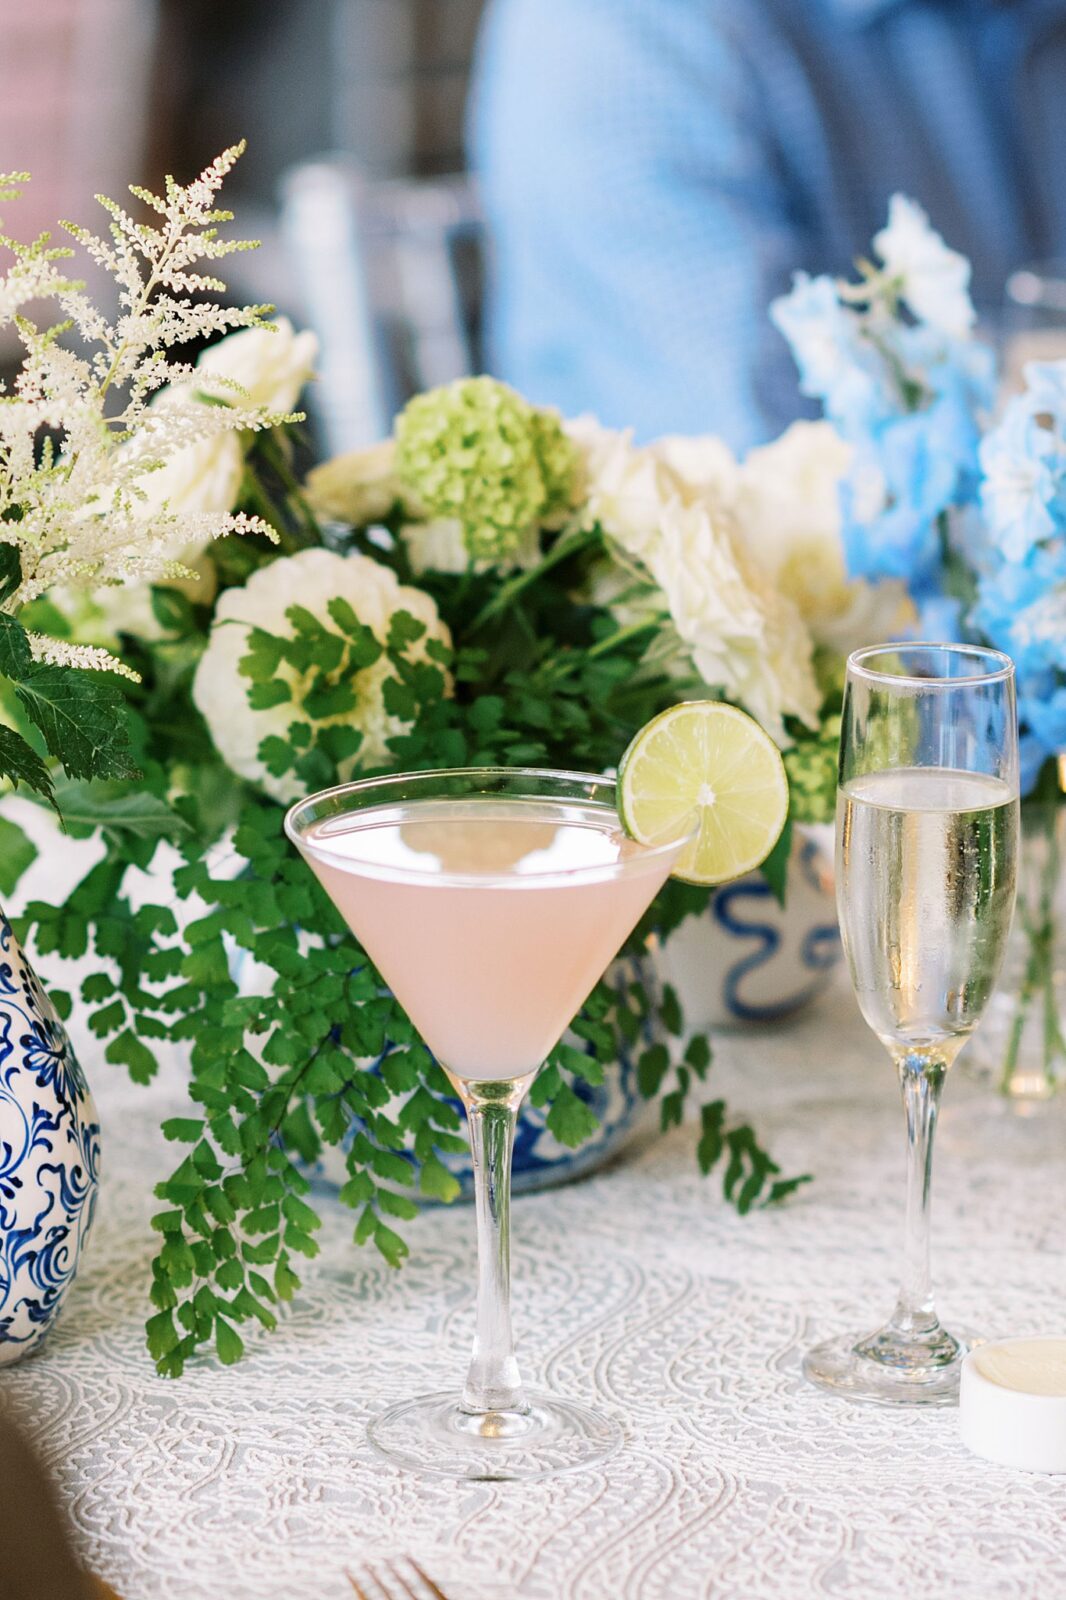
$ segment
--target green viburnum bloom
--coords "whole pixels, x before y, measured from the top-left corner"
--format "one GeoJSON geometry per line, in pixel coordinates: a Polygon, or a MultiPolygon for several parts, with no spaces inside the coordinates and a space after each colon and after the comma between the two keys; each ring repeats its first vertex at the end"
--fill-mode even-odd
{"type": "Polygon", "coordinates": [[[486,376],[459,380],[414,398],[396,420],[396,471],[403,486],[425,507],[429,517],[458,520],[468,552],[474,558],[492,560],[509,555],[518,548],[523,533],[532,526],[558,516],[568,508],[577,471],[578,453],[553,413],[535,409],[510,387],[486,376]]]}
{"type": "Polygon", "coordinates": [[[837,781],[840,716],[828,717],[816,737],[803,739],[782,754],[789,782],[793,817],[798,822],[817,823],[831,821],[834,815],[837,781]]]}

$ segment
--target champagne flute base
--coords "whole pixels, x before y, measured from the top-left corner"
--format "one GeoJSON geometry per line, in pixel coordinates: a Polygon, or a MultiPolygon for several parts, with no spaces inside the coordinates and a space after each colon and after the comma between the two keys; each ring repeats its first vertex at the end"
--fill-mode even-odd
{"type": "Polygon", "coordinates": [[[617,1452],[624,1440],[619,1424],[580,1404],[534,1391],[527,1392],[525,1410],[481,1413],[466,1411],[450,1391],[424,1396],[394,1406],[368,1424],[370,1445],[393,1465],[414,1472],[452,1480],[493,1481],[535,1480],[599,1467],[617,1452]]]}
{"type": "Polygon", "coordinates": [[[946,1335],[942,1329],[931,1348],[913,1344],[893,1346],[887,1329],[873,1335],[843,1336],[823,1342],[805,1353],[801,1368],[808,1381],[829,1392],[854,1401],[885,1406],[957,1406],[962,1360],[971,1348],[984,1342],[978,1335],[946,1335]]]}

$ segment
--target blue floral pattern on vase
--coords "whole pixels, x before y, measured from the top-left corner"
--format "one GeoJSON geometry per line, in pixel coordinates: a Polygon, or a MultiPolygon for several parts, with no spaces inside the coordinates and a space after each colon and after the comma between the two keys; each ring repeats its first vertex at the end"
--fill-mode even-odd
{"type": "Polygon", "coordinates": [[[5,916],[0,911],[0,1366],[16,1361],[37,1347],[57,1316],[76,1270],[92,1225],[99,1180],[100,1130],[95,1105],[62,1023],[29,964],[5,916]]]}
{"type": "Polygon", "coordinates": [[[676,989],[689,1027],[729,1030],[747,1025],[773,1023],[799,1011],[822,992],[841,956],[833,883],[833,826],[800,824],[796,829],[789,863],[786,902],[780,906],[762,875],[755,872],[715,890],[705,916],[689,918],[671,935],[659,952],[658,964],[661,977],[676,989]]]}

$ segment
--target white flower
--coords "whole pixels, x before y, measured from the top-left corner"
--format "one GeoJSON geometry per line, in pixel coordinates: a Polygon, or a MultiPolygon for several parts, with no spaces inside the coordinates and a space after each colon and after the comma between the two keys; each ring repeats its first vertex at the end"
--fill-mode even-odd
{"type": "Polygon", "coordinates": [[[209,347],[202,353],[196,365],[195,389],[223,400],[238,400],[241,405],[262,408],[271,412],[292,412],[302,391],[314,375],[314,364],[318,351],[318,340],[312,332],[306,331],[297,334],[288,318],[278,317],[273,323],[232,333],[209,347]],[[210,381],[218,376],[230,383],[217,384],[210,381]],[[238,394],[229,386],[237,383],[243,392],[238,394]]]}
{"type": "Polygon", "coordinates": [[[634,447],[631,431],[618,432],[600,427],[593,419],[585,417],[566,424],[566,432],[580,450],[582,459],[582,519],[587,525],[598,524],[604,532],[638,555],[640,542],[654,536],[666,506],[684,501],[684,487],[663,458],[652,447],[634,447]]]}
{"type": "Polygon", "coordinates": [[[888,581],[875,585],[848,577],[841,531],[840,486],[854,452],[828,422],[797,422],[771,444],[750,451],[740,472],[732,511],[745,548],[760,561],[777,587],[795,602],[817,643],[845,652],[874,637],[893,637],[912,616],[904,584],[888,581]]]}
{"type": "Polygon", "coordinates": [[[711,435],[699,436],[667,436],[657,440],[651,448],[683,484],[688,497],[696,494],[720,505],[732,504],[738,490],[741,473],[736,457],[723,440],[711,435]]]}
{"type": "Polygon", "coordinates": [[[778,592],[760,566],[746,554],[725,520],[699,500],[688,506],[677,500],[664,507],[654,530],[616,541],[638,558],[664,596],[674,626],[703,681],[747,708],[777,741],[788,743],[783,718],[790,714],[816,726],[820,697],[811,666],[812,643],[795,606],[778,592]]]}
{"type": "MultiPolygon", "coordinates": [[[[361,622],[384,643],[393,614],[404,610],[426,626],[428,638],[451,642],[429,594],[400,584],[392,570],[362,555],[343,556],[323,549],[310,549],[259,567],[243,587],[226,589],[219,601],[208,647],[199,663],[192,695],[206,721],[218,751],[233,770],[279,800],[288,802],[301,794],[301,783],[291,774],[279,779],[269,774],[258,756],[259,745],[269,734],[286,738],[290,723],[301,719],[299,708],[291,703],[253,712],[246,697],[250,681],[240,673],[238,663],[247,652],[249,633],[254,626],[284,637],[293,632],[285,611],[298,603],[333,629],[327,607],[332,598],[345,598],[361,622]]],[[[344,778],[357,768],[383,764],[388,760],[387,740],[407,730],[408,724],[386,710],[383,690],[394,669],[384,658],[359,673],[355,681],[358,699],[355,709],[324,721],[353,725],[363,733],[363,744],[341,773],[344,778]]],[[[281,665],[278,675],[295,684],[304,682],[291,666],[281,665]]]]}
{"type": "Polygon", "coordinates": [[[975,313],[969,292],[971,268],[966,257],[950,249],[930,225],[927,215],[917,203],[902,194],[894,194],[890,202],[888,226],[875,236],[874,247],[889,278],[897,280],[901,297],[918,320],[962,340],[969,336],[975,321],[975,313]]]}
{"type": "Polygon", "coordinates": [[[314,468],[307,477],[305,489],[309,503],[318,515],[360,527],[381,520],[399,503],[408,506],[408,500],[397,476],[395,463],[396,449],[394,440],[389,439],[374,446],[346,453],[314,468]]]}
{"type": "Polygon", "coordinates": [[[477,572],[492,570],[511,571],[534,566],[540,558],[540,533],[536,525],[528,529],[519,537],[518,545],[502,559],[491,561],[478,559],[471,562],[461,523],[454,519],[437,519],[426,522],[410,522],[400,526],[399,535],[404,542],[413,571],[418,574],[428,571],[456,574],[464,572],[470,567],[477,572]]]}
{"type": "MultiPolygon", "coordinates": [[[[201,514],[222,514],[231,511],[239,493],[243,471],[243,451],[238,434],[232,432],[224,432],[168,456],[160,468],[143,474],[137,481],[137,488],[142,496],[140,514],[147,520],[164,509],[179,516],[201,514]]],[[[176,552],[167,559],[181,559],[176,552]]]]}

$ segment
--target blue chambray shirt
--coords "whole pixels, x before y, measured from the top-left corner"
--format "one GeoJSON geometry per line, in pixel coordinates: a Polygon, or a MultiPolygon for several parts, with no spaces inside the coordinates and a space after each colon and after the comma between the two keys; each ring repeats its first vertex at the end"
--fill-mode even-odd
{"type": "Polygon", "coordinates": [[[636,428],[639,438],[672,431],[717,431],[739,449],[768,436],[800,412],[795,373],[783,341],[767,321],[767,306],[799,269],[845,273],[885,221],[889,194],[899,189],[919,200],[950,244],[972,257],[978,307],[996,314],[1010,270],[1027,260],[1066,255],[1066,0],[492,0],[484,27],[470,115],[470,138],[495,248],[487,324],[493,369],[537,401],[636,428]]]}

